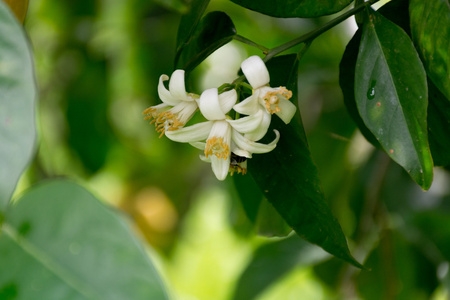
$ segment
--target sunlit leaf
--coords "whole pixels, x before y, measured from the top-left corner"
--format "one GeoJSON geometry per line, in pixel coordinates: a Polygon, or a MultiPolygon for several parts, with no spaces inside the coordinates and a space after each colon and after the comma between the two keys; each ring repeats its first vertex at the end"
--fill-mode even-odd
{"type": "MultiPolygon", "coordinates": [[[[339,224],[327,204],[321,187],[317,169],[311,158],[302,125],[298,120],[300,116],[298,112],[291,125],[286,125],[275,116],[272,117],[271,128],[279,130],[281,136],[276,148],[272,152],[262,155],[255,155],[248,163],[248,168],[255,180],[266,197],[280,214],[299,236],[310,242],[318,245],[330,253],[355,265],[360,266],[351,255],[348,248],[346,239],[339,224]]],[[[286,86],[293,91],[293,100],[297,97],[297,73],[298,62],[295,55],[289,55],[274,58],[267,63],[271,76],[271,86],[286,86]]]]}
{"type": "Polygon", "coordinates": [[[436,0],[432,1],[412,0],[409,5],[411,32],[413,40],[418,49],[420,55],[424,63],[428,75],[439,89],[447,98],[450,102],[450,8],[449,0],[436,0]]]}
{"type": "Polygon", "coordinates": [[[32,156],[36,136],[35,129],[34,106],[36,95],[36,88],[34,77],[33,63],[29,45],[21,26],[4,3],[0,1],[0,167],[0,210],[4,209],[10,198],[21,174],[32,156]]]}
{"type": "Polygon", "coordinates": [[[5,272],[0,272],[0,294],[3,292],[16,296],[11,299],[44,299],[49,300],[74,299],[167,299],[163,286],[145,251],[133,235],[128,225],[116,212],[106,207],[80,186],[66,181],[54,181],[35,187],[27,193],[14,205],[7,210],[0,237],[0,264],[5,272]]]}
{"type": "Polygon", "coordinates": [[[228,15],[222,12],[211,12],[203,18],[187,43],[181,50],[175,61],[175,66],[189,72],[193,69],[217,49],[231,41],[236,32],[234,25],[228,15]]]}
{"type": "Polygon", "coordinates": [[[379,13],[371,12],[366,20],[364,26],[357,60],[355,78],[355,96],[358,110],[365,124],[374,135],[391,158],[403,167],[418,184],[424,189],[429,189],[433,176],[433,164],[428,144],[426,115],[428,95],[425,72],[412,43],[406,33],[399,27],[383,17],[379,13]]]}
{"type": "Polygon", "coordinates": [[[316,17],[332,14],[338,12],[350,4],[351,0],[322,0],[318,1],[312,0],[262,0],[258,1],[248,0],[231,0],[232,2],[249,9],[274,17],[282,17],[286,18],[291,17],[305,17],[303,18],[316,17]]]}

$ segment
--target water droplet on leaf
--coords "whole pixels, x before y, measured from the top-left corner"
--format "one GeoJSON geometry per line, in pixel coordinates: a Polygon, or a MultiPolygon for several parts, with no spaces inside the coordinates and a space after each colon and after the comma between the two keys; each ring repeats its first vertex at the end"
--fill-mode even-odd
{"type": "Polygon", "coordinates": [[[370,86],[367,92],[367,97],[369,100],[373,100],[375,97],[375,90],[376,80],[372,80],[370,84],[370,86]]]}

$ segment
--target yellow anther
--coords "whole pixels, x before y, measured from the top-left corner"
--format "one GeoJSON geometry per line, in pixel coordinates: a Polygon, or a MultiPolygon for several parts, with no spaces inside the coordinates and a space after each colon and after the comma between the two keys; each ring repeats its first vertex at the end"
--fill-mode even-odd
{"type": "Polygon", "coordinates": [[[161,133],[159,137],[162,137],[166,131],[171,131],[176,130],[186,125],[178,120],[177,114],[173,114],[169,109],[169,111],[165,111],[158,113],[156,108],[150,107],[146,109],[142,113],[146,115],[143,119],[148,120],[154,119],[149,124],[155,124],[155,128],[157,132],[161,133]]]}
{"type": "Polygon", "coordinates": [[[208,138],[204,153],[207,158],[210,155],[215,155],[217,158],[222,159],[227,159],[230,151],[229,150],[229,145],[225,144],[222,137],[213,137],[209,139],[208,138]]]}
{"type": "Polygon", "coordinates": [[[265,106],[268,112],[272,114],[276,113],[281,111],[281,109],[278,105],[279,103],[280,97],[284,97],[286,99],[290,99],[292,96],[292,92],[284,87],[280,87],[277,90],[268,92],[264,95],[263,99],[265,103],[265,106]]]}

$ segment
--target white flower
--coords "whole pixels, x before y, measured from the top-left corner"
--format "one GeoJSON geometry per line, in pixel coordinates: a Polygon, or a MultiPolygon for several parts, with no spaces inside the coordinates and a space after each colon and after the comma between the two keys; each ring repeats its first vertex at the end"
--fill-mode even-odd
{"type": "Polygon", "coordinates": [[[184,70],[176,70],[173,73],[169,82],[169,90],[165,89],[164,82],[170,78],[164,74],[160,76],[158,87],[158,94],[163,103],[147,108],[143,113],[147,115],[144,119],[154,119],[150,122],[155,124],[156,130],[161,133],[160,137],[167,131],[173,131],[183,127],[191,118],[197,110],[198,106],[197,102],[194,100],[198,99],[198,95],[186,92],[184,77],[185,73],[184,70]]]}
{"type": "Polygon", "coordinates": [[[231,109],[237,101],[237,95],[235,89],[219,95],[216,88],[205,90],[200,97],[199,104],[200,111],[208,121],[183,128],[176,131],[166,131],[166,136],[170,139],[179,142],[187,142],[199,149],[203,150],[205,155],[200,158],[211,163],[213,172],[219,180],[224,180],[230,169],[232,152],[241,157],[251,158],[252,153],[265,153],[274,149],[279,139],[279,133],[275,130],[276,136],[275,140],[268,144],[257,143],[243,136],[242,133],[247,133],[255,130],[261,123],[263,117],[263,113],[256,113],[250,116],[236,120],[232,120],[226,115],[231,109]]]}
{"type": "Polygon", "coordinates": [[[274,88],[267,86],[270,81],[269,73],[262,59],[258,56],[252,56],[241,63],[241,68],[248,81],[253,89],[252,95],[232,108],[240,114],[250,115],[254,114],[261,110],[265,111],[265,115],[261,125],[256,132],[251,132],[245,136],[251,139],[258,140],[263,137],[264,127],[266,131],[270,124],[270,116],[275,113],[284,123],[288,124],[295,114],[296,110],[296,106],[289,100],[292,96],[292,92],[283,87],[274,88]]]}

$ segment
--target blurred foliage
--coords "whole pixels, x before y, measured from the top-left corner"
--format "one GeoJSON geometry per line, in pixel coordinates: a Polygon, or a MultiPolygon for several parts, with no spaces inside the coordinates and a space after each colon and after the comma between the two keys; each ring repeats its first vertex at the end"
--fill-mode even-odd
{"type": "MultiPolygon", "coordinates": [[[[182,12],[186,11],[186,2],[179,0],[112,0],[82,1],[32,0],[24,25],[33,46],[39,90],[38,124],[39,148],[33,163],[22,179],[17,194],[41,179],[65,176],[84,183],[99,196],[129,214],[142,235],[160,256],[159,269],[176,299],[445,299],[450,287],[448,223],[450,219],[450,174],[443,169],[435,169],[435,182],[426,194],[412,182],[404,171],[364,140],[346,110],[338,83],[339,63],[347,43],[355,29],[354,21],[349,20],[317,38],[299,64],[299,104],[312,157],[317,166],[327,201],[349,240],[350,247],[357,260],[366,262],[371,271],[362,271],[324,255],[320,248],[308,246],[292,237],[271,239],[255,236],[258,231],[273,234],[273,227],[258,226],[258,215],[249,215],[247,206],[258,205],[266,199],[255,197],[252,203],[240,203],[230,181],[217,183],[209,166],[198,159],[198,151],[188,145],[173,143],[162,137],[142,118],[142,110],[159,102],[156,87],[160,74],[171,74],[176,53],[176,35],[182,12]],[[258,290],[258,284],[268,284],[258,290]]],[[[330,17],[314,19],[277,19],[246,10],[228,1],[216,0],[209,4],[207,12],[218,10],[226,12],[233,22],[238,33],[270,48],[292,39],[325,23],[330,17]]],[[[196,92],[211,86],[210,78],[218,78],[218,82],[235,79],[241,59],[261,51],[232,41],[197,67],[188,78],[187,87],[196,92]],[[221,63],[237,66],[230,75],[213,66],[221,63]]],[[[278,224],[274,235],[284,235],[283,224],[278,224]]]]}

